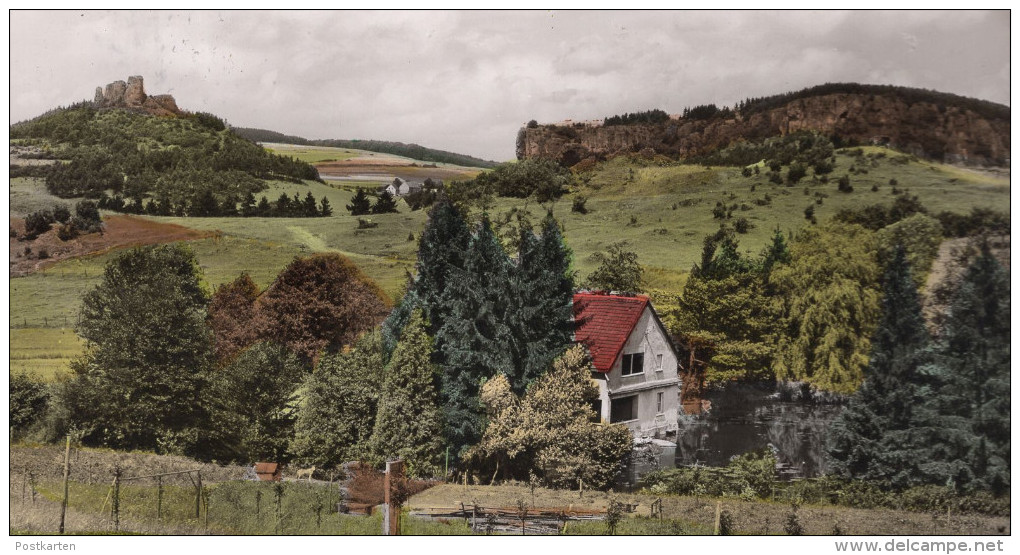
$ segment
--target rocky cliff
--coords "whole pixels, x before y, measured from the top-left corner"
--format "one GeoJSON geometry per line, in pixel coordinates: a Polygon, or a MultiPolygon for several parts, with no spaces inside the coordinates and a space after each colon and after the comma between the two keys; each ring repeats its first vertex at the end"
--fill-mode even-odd
{"type": "Polygon", "coordinates": [[[976,165],[1008,165],[1010,158],[1010,124],[1008,107],[986,103],[991,109],[972,108],[975,102],[945,103],[946,95],[926,101],[913,96],[886,94],[835,93],[795,98],[779,106],[766,109],[728,112],[727,116],[700,120],[675,117],[664,123],[605,126],[584,124],[531,126],[520,129],[517,145],[517,158],[546,157],[570,166],[586,158],[603,159],[616,155],[650,150],[676,159],[705,154],[740,140],[755,141],[800,130],[813,130],[838,137],[845,143],[882,144],[929,159],[976,165]]]}
{"type": "Polygon", "coordinates": [[[181,112],[172,96],[167,94],[150,96],[145,93],[143,77],[139,76],[130,76],[127,82],[119,80],[108,84],[104,87],[97,87],[93,103],[98,108],[119,108],[130,109],[161,116],[179,115],[181,112]]]}

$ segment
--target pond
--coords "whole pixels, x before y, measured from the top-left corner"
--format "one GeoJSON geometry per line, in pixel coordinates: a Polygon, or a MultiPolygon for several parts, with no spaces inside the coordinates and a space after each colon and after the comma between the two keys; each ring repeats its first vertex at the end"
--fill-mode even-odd
{"type": "Polygon", "coordinates": [[[703,465],[710,466],[725,466],[733,456],[772,445],[777,450],[778,468],[782,479],[819,476],[825,472],[825,445],[826,431],[843,407],[840,397],[815,393],[797,384],[765,384],[759,385],[734,384],[707,391],[701,404],[708,408],[700,414],[681,415],[675,448],[658,443],[643,446],[636,454],[622,480],[631,484],[647,472],[671,466],[703,465]]]}
{"type": "Polygon", "coordinates": [[[819,476],[825,472],[825,442],[827,429],[843,407],[838,398],[815,394],[805,388],[787,385],[752,385],[737,384],[708,391],[704,398],[710,408],[700,415],[685,415],[681,417],[677,441],[676,465],[704,464],[710,466],[724,466],[733,456],[771,445],[776,448],[782,474],[786,478],[819,476]]]}

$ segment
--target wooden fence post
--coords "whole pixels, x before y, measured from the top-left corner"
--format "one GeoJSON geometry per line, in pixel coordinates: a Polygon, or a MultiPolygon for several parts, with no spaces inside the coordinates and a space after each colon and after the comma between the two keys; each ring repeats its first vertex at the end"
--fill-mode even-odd
{"type": "Polygon", "coordinates": [[[65,520],[69,488],[68,490],[70,443],[70,435],[67,435],[66,440],[63,475],[63,495],[61,507],[60,523],[59,528],[59,533],[63,534],[65,530],[65,520]]]}
{"type": "Polygon", "coordinates": [[[386,466],[386,472],[384,478],[384,503],[383,526],[383,535],[399,535],[399,525],[401,505],[403,500],[394,495],[394,489],[398,487],[402,487],[403,469],[403,461],[398,459],[394,461],[387,461],[386,466]]]}
{"type": "Polygon", "coordinates": [[[195,498],[195,517],[196,519],[200,518],[201,498],[202,487],[201,472],[197,471],[196,473],[197,477],[196,491],[195,498]]]}
{"type": "Polygon", "coordinates": [[[120,485],[121,469],[118,464],[114,469],[114,489],[112,505],[112,509],[115,531],[119,531],[119,495],[120,485]]]}
{"type": "Polygon", "coordinates": [[[162,514],[163,488],[163,477],[159,475],[158,480],[158,484],[157,507],[157,521],[161,521],[162,514]]]}
{"type": "Polygon", "coordinates": [[[715,513],[714,531],[714,535],[720,535],[721,508],[721,501],[717,501],[715,513]]]}

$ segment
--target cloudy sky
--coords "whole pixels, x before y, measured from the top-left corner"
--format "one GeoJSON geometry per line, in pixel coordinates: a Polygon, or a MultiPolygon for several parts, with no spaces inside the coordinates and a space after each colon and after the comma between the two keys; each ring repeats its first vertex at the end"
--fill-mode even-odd
{"type": "Polygon", "coordinates": [[[495,160],[512,159],[517,128],[530,119],[546,122],[589,119],[654,108],[676,114],[686,106],[710,103],[728,106],[746,97],[776,94],[828,82],[858,82],[927,88],[1009,104],[1010,66],[1009,12],[748,12],[546,12],[178,12],[14,11],[10,13],[10,110],[12,122],[30,118],[52,107],[94,97],[95,86],[142,74],[148,94],[171,93],[184,110],[213,112],[234,125],[265,128],[309,138],[358,138],[411,142],[495,160]]]}

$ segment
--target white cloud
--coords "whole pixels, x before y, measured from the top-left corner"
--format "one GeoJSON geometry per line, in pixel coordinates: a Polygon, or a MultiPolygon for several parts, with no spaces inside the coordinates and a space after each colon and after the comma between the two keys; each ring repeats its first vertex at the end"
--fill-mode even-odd
{"type": "Polygon", "coordinates": [[[784,92],[831,81],[875,82],[922,87],[1009,103],[1009,12],[771,12],[767,11],[583,12],[417,12],[67,12],[13,11],[11,15],[11,118],[16,121],[93,95],[94,87],[132,75],[144,75],[149,93],[171,92],[185,109],[214,112],[236,125],[262,127],[313,138],[370,138],[410,142],[495,159],[512,158],[516,128],[528,120],[588,119],[658,107],[674,113],[694,104],[730,105],[744,98],[784,92]]]}

